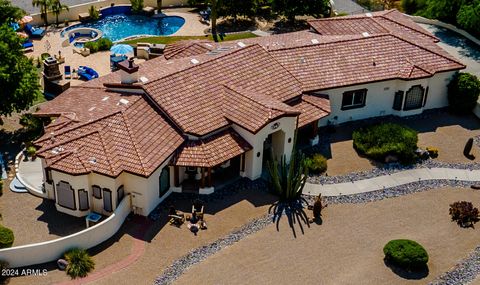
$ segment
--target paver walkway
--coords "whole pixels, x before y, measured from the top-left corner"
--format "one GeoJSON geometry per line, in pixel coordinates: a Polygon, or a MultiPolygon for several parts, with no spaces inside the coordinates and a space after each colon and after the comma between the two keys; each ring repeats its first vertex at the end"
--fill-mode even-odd
{"type": "Polygon", "coordinates": [[[368,179],[358,180],[358,181],[333,184],[320,184],[306,183],[303,193],[307,195],[312,195],[316,196],[321,193],[324,196],[334,196],[355,194],[369,192],[398,186],[414,182],[429,180],[447,180],[470,181],[475,182],[480,180],[480,170],[457,169],[443,168],[419,168],[399,172],[388,175],[380,176],[368,179]]]}

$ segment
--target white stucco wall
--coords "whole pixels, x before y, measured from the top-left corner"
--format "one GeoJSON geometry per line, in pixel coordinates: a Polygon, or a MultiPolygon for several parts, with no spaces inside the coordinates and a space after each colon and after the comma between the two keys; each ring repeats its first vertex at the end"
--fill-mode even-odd
{"type": "MultiPolygon", "coordinates": [[[[62,11],[59,15],[59,22],[62,23],[66,20],[71,21],[78,21],[79,17],[78,16],[79,13],[88,13],[88,9],[93,6],[99,9],[110,7],[113,2],[116,5],[131,5],[130,0],[113,0],[93,1],[90,3],[82,4],[71,6],[68,11],[62,11]]],[[[170,7],[185,6],[189,3],[185,0],[162,0],[162,7],[166,8],[170,7]]],[[[32,14],[33,19],[32,24],[35,25],[43,25],[44,23],[39,13],[35,14],[32,14]]],[[[156,7],[156,0],[144,0],[144,6],[156,7]]],[[[49,11],[47,18],[50,24],[55,23],[56,19],[55,15],[49,11]]]]}
{"type": "Polygon", "coordinates": [[[292,150],[297,117],[283,117],[268,124],[257,133],[253,134],[239,126],[235,124],[233,125],[233,129],[239,133],[253,148],[245,154],[245,176],[253,180],[259,178],[262,173],[262,164],[264,141],[269,135],[278,131],[283,131],[286,135],[275,135],[272,146],[273,148],[280,143],[277,139],[275,142],[275,137],[280,138],[280,137],[285,138],[283,144],[283,152],[286,156],[287,161],[289,162],[292,150]],[[280,124],[276,130],[271,127],[277,123],[280,124]],[[291,138],[291,142],[287,143],[289,138],[291,138]],[[260,152],[260,156],[256,155],[260,152]]]}
{"type": "Polygon", "coordinates": [[[405,116],[418,114],[427,109],[439,108],[448,106],[447,91],[447,86],[455,71],[435,74],[434,77],[408,81],[400,80],[392,80],[352,86],[320,91],[319,94],[325,94],[329,95],[331,107],[331,114],[320,120],[319,125],[324,127],[329,120],[337,124],[374,117],[390,115],[405,116]],[[393,105],[395,93],[400,90],[407,92],[412,86],[421,84],[425,89],[429,87],[426,104],[423,108],[406,111],[397,111],[393,109],[393,105]],[[341,110],[343,93],[349,91],[357,90],[360,89],[367,89],[366,102],[364,107],[346,110],[341,110]]]}
{"type": "Polygon", "coordinates": [[[54,261],[61,257],[66,250],[76,247],[87,249],[96,246],[114,235],[119,229],[130,212],[130,197],[127,195],[122,201],[116,211],[109,217],[100,223],[75,234],[57,239],[44,242],[2,249],[0,249],[0,260],[7,261],[12,268],[37,264],[54,261]]]}
{"type": "Polygon", "coordinates": [[[104,210],[103,203],[103,190],[101,199],[93,197],[92,186],[97,185],[102,189],[107,188],[112,192],[112,209],[115,210],[117,205],[117,189],[123,185],[125,194],[132,194],[133,205],[137,214],[146,216],[162,201],[172,192],[169,191],[161,197],[159,197],[159,179],[162,169],[167,166],[170,157],[148,178],[124,172],[115,178],[102,175],[96,173],[92,173],[85,175],[74,176],[52,170],[52,177],[55,185],[60,181],[66,181],[75,189],[75,198],[76,210],[69,209],[56,204],[57,210],[74,216],[84,216],[92,211],[106,215],[112,214],[104,210]],[[78,189],[83,189],[88,191],[89,205],[91,209],[84,211],[79,211],[78,189]]]}

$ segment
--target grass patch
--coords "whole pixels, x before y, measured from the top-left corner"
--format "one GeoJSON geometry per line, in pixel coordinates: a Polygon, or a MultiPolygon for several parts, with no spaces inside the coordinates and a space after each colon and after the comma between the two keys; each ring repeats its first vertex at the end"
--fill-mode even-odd
{"type": "MultiPolygon", "coordinates": [[[[213,41],[212,35],[206,35],[204,36],[168,36],[148,37],[135,39],[121,42],[125,44],[129,44],[133,45],[139,42],[143,42],[155,44],[171,44],[179,41],[188,40],[208,40],[213,41]]],[[[230,41],[242,39],[251,38],[257,37],[258,36],[250,32],[245,32],[243,33],[238,33],[225,35],[222,40],[222,38],[218,36],[218,42],[226,41],[230,41]]]]}

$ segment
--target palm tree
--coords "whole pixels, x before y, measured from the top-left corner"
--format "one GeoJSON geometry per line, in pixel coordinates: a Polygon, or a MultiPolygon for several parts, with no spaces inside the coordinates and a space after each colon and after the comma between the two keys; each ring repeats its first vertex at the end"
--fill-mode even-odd
{"type": "Polygon", "coordinates": [[[217,11],[218,5],[220,0],[211,0],[211,16],[210,14],[211,21],[211,32],[213,37],[216,42],[217,40],[217,19],[218,15],[217,11]]]}
{"type": "Polygon", "coordinates": [[[162,0],[157,0],[157,9],[159,15],[161,12],[162,4],[162,0]]]}
{"type": "Polygon", "coordinates": [[[51,0],[51,9],[53,13],[56,17],[56,23],[58,26],[59,22],[58,17],[60,13],[64,10],[69,11],[69,7],[66,5],[61,3],[60,0],[51,0]]]}
{"type": "Polygon", "coordinates": [[[269,213],[273,212],[273,220],[276,224],[277,230],[279,229],[279,223],[281,216],[285,213],[288,219],[289,224],[292,229],[295,238],[296,234],[294,224],[298,223],[303,234],[303,231],[302,221],[309,227],[310,225],[308,217],[304,210],[305,206],[309,204],[302,196],[304,187],[307,179],[307,168],[304,162],[304,156],[295,153],[295,146],[292,151],[292,156],[289,163],[286,162],[285,156],[281,158],[280,162],[276,159],[269,161],[267,167],[270,177],[270,185],[274,192],[279,196],[279,200],[272,205],[269,209],[269,213]]]}
{"type": "Polygon", "coordinates": [[[35,7],[40,7],[41,15],[41,17],[44,21],[46,26],[48,25],[48,21],[47,17],[48,11],[51,7],[52,3],[52,0],[32,0],[32,5],[35,7]]]}

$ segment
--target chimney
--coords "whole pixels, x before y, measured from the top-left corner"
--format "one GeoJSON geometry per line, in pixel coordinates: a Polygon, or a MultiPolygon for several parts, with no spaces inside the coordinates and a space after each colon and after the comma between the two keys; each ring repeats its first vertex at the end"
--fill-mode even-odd
{"type": "Polygon", "coordinates": [[[139,66],[134,63],[133,57],[129,59],[119,63],[118,66],[120,74],[121,82],[123,84],[130,84],[134,83],[138,81],[138,74],[139,66]]]}

